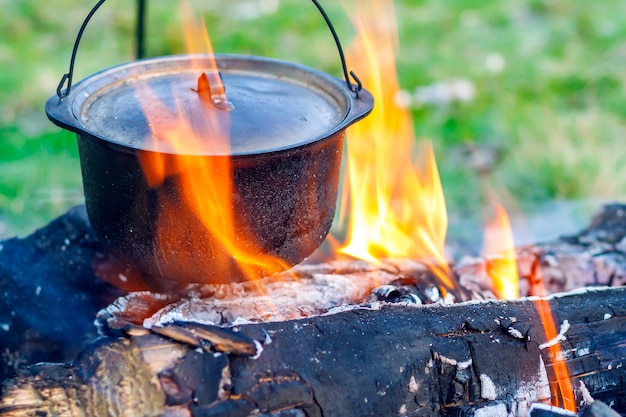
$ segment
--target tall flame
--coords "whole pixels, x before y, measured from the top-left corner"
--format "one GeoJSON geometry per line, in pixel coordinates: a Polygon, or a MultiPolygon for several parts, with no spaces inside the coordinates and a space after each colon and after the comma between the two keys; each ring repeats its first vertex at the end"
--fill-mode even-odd
{"type": "MultiPolygon", "coordinates": [[[[356,43],[349,54],[350,62],[359,69],[360,78],[374,96],[376,104],[371,116],[350,128],[347,150],[348,169],[342,204],[349,207],[348,243],[340,251],[345,254],[377,264],[382,257],[419,259],[426,262],[447,288],[452,289],[455,285],[443,254],[447,225],[446,205],[431,144],[423,143],[418,152],[420,159],[414,159],[415,141],[410,115],[395,102],[399,89],[393,52],[397,43],[396,34],[396,23],[392,0],[374,0],[348,9],[358,33],[356,43]]],[[[487,256],[487,273],[493,279],[495,295],[504,299],[519,298],[519,281],[513,237],[508,215],[489,189],[489,200],[495,216],[486,223],[484,252],[487,256]]],[[[558,343],[548,343],[550,361],[555,373],[556,382],[551,386],[553,403],[574,411],[575,405],[570,378],[558,343]]],[[[540,300],[536,304],[547,340],[558,341],[556,328],[548,302],[540,300]]]]}
{"type": "MultiPolygon", "coordinates": [[[[559,406],[570,411],[576,412],[576,403],[572,384],[560,343],[553,314],[549,302],[544,298],[539,298],[535,300],[535,305],[541,322],[543,326],[547,342],[544,344],[547,346],[549,355],[549,362],[554,373],[555,381],[550,384],[553,405],[559,406]]],[[[533,267],[531,273],[531,278],[532,292],[539,297],[545,297],[547,294],[537,262],[533,267]]]]}
{"type": "MultiPolygon", "coordinates": [[[[498,201],[493,190],[488,188],[487,192],[490,207],[494,213],[493,217],[486,222],[483,253],[486,258],[486,270],[493,283],[495,294],[501,299],[514,299],[519,297],[519,276],[517,268],[516,255],[512,230],[507,212],[498,201]]],[[[544,298],[539,298],[534,301],[547,342],[545,344],[549,354],[549,363],[554,373],[554,381],[550,386],[551,390],[552,404],[566,409],[570,411],[576,411],[574,395],[570,377],[561,348],[553,314],[548,301],[544,298]]],[[[547,296],[537,263],[532,268],[530,279],[532,293],[541,297],[547,296]]]]}
{"type": "Polygon", "coordinates": [[[342,253],[374,263],[378,263],[381,257],[410,258],[424,260],[447,288],[453,288],[450,271],[444,256],[444,245],[447,228],[447,212],[442,188],[431,144],[425,141],[417,153],[420,158],[415,158],[416,144],[411,117],[407,110],[400,107],[396,101],[399,89],[393,52],[397,43],[395,14],[392,0],[379,0],[365,3],[361,2],[350,13],[358,33],[356,41],[348,56],[352,65],[359,70],[359,77],[375,98],[375,108],[369,116],[350,128],[347,149],[347,188],[344,184],[344,199],[349,193],[349,232],[347,245],[340,249],[342,253]]]}
{"type": "MultiPolygon", "coordinates": [[[[281,260],[265,253],[257,247],[256,242],[240,228],[236,230],[234,217],[232,160],[228,155],[230,149],[228,112],[216,108],[211,98],[200,94],[201,78],[197,91],[182,87],[177,99],[184,100],[181,95],[188,94],[197,106],[200,117],[185,114],[180,108],[171,109],[147,84],[139,86],[142,107],[152,130],[152,147],[162,152],[142,153],[139,157],[148,185],[152,187],[161,187],[172,177],[179,184],[177,194],[173,197],[170,192],[159,189],[160,216],[156,233],[160,248],[166,251],[171,248],[175,257],[175,249],[183,239],[192,248],[203,239],[202,234],[191,230],[182,230],[181,219],[172,217],[167,213],[178,213],[179,199],[183,202],[209,234],[225,250],[216,252],[214,261],[215,270],[225,275],[226,281],[233,262],[237,263],[239,269],[246,277],[253,279],[266,274],[283,270],[288,268],[281,260]],[[200,155],[213,155],[208,158],[200,155]]],[[[193,54],[204,54],[203,59],[191,60],[191,66],[206,78],[206,60],[210,61],[208,73],[219,74],[204,21],[195,21],[187,3],[182,2],[187,51],[193,54]]],[[[207,255],[199,252],[200,257],[207,255]]],[[[176,101],[176,107],[182,106],[176,101]]]]}

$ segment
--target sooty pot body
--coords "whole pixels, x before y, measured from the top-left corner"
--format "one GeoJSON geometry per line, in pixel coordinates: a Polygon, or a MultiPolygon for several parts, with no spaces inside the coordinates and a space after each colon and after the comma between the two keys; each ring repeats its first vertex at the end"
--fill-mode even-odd
{"type": "MultiPolygon", "coordinates": [[[[156,187],[148,184],[140,163],[143,151],[129,152],[87,134],[78,134],[78,144],[87,210],[93,229],[105,247],[117,257],[151,275],[180,282],[221,283],[249,279],[233,259],[233,254],[211,233],[186,202],[188,193],[178,175],[171,175],[156,187]]],[[[285,268],[297,264],[319,247],[330,229],[335,210],[344,134],[343,130],[326,139],[295,148],[266,154],[235,157],[231,159],[233,186],[231,206],[236,240],[252,255],[277,257],[281,259],[285,268]]],[[[214,181],[227,181],[229,176],[216,171],[214,181]]],[[[219,222],[225,219],[210,218],[203,221],[219,222]]],[[[194,158],[221,158],[218,156],[194,156],[194,158]]],[[[167,159],[172,155],[159,155],[167,159]]]]}

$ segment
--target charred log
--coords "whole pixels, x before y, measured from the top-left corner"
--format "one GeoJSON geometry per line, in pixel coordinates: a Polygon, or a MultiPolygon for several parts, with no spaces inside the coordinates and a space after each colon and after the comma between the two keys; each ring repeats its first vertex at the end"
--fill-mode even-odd
{"type": "Polygon", "coordinates": [[[339,313],[282,322],[245,325],[219,330],[219,343],[214,340],[216,328],[178,323],[169,325],[168,331],[128,327],[123,337],[103,339],[86,350],[72,363],[39,365],[21,370],[19,376],[3,383],[0,417],[35,415],[44,416],[96,415],[101,416],[141,415],[244,416],[252,415],[293,416],[432,416],[478,415],[478,409],[493,415],[525,416],[532,402],[561,402],[549,345],[559,343],[574,388],[576,407],[582,407],[593,399],[603,400],[621,414],[626,413],[626,369],[626,288],[587,290],[548,298],[560,334],[554,340],[546,340],[534,297],[510,302],[494,301],[471,302],[449,306],[415,306],[384,304],[361,305],[339,313]]]}
{"type": "MultiPolygon", "coordinates": [[[[626,284],[626,204],[612,204],[604,207],[592,220],[589,226],[576,235],[563,237],[554,241],[518,248],[516,254],[521,280],[521,295],[530,294],[533,278],[533,269],[536,263],[548,293],[563,292],[590,285],[605,286],[618,286],[626,284]]],[[[489,282],[486,272],[487,259],[466,257],[457,262],[453,268],[463,285],[470,288],[485,288],[485,282],[489,282]]]]}
{"type": "MultiPolygon", "coordinates": [[[[23,239],[12,239],[0,242],[0,353],[0,381],[10,376],[21,366],[42,361],[60,362],[69,360],[97,335],[93,322],[96,312],[123,293],[94,276],[94,260],[109,259],[102,251],[90,228],[83,207],[77,207],[42,229],[23,239]]],[[[578,235],[518,250],[518,261],[523,283],[531,280],[531,265],[539,265],[539,270],[550,292],[564,291],[584,285],[623,285],[626,279],[626,205],[614,204],[607,207],[595,217],[589,227],[578,235]]],[[[397,290],[378,291],[373,295],[392,301],[396,298],[410,301],[412,294],[418,294],[422,300],[436,299],[436,286],[430,279],[425,267],[416,263],[391,262],[375,270],[360,263],[345,262],[332,264],[297,267],[297,274],[304,277],[331,275],[394,283],[397,290]],[[416,282],[419,278],[418,288],[411,288],[408,294],[403,287],[408,282],[416,282]]],[[[480,258],[465,258],[453,265],[453,269],[465,290],[457,300],[489,295],[490,281],[486,273],[487,260],[480,258]]],[[[100,277],[106,276],[129,291],[145,289],[137,272],[122,265],[108,270],[97,270],[100,277]]],[[[167,304],[177,301],[176,297],[166,300],[160,297],[160,305],[140,300],[142,318],[152,315],[167,304]]],[[[299,317],[321,312],[309,309],[297,312],[299,317]]]]}
{"type": "Polygon", "coordinates": [[[11,375],[20,366],[41,361],[65,361],[72,358],[98,335],[92,321],[96,312],[123,293],[94,276],[90,262],[100,248],[88,223],[84,207],[76,207],[44,228],[23,239],[11,239],[0,242],[0,381],[11,375]]]}

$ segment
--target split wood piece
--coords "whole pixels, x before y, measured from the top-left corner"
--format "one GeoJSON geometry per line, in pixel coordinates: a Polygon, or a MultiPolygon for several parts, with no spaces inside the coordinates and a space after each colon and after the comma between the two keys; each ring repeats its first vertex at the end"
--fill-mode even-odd
{"type": "Polygon", "coordinates": [[[237,354],[220,352],[222,342],[214,345],[198,331],[188,344],[189,330],[184,323],[173,323],[169,338],[140,327],[130,327],[123,338],[104,338],[83,352],[75,361],[65,364],[43,364],[30,367],[3,384],[0,417],[93,415],[102,416],[142,415],[147,416],[315,416],[451,416],[470,415],[525,416],[532,403],[555,401],[556,376],[548,345],[559,344],[568,369],[579,409],[594,399],[603,401],[622,414],[626,413],[626,393],[623,388],[626,370],[626,288],[584,290],[547,298],[560,334],[551,340],[546,338],[536,307],[537,297],[510,301],[477,301],[445,306],[438,305],[418,306],[379,304],[376,309],[363,306],[339,313],[283,322],[243,325],[226,331],[235,332],[243,347],[247,338],[257,342],[255,351],[240,349],[237,354]]]}
{"type": "MultiPolygon", "coordinates": [[[[103,330],[120,328],[129,323],[148,327],[178,320],[194,321],[216,325],[230,325],[251,322],[281,321],[321,314],[355,304],[374,301],[399,301],[411,304],[452,303],[471,300],[494,299],[492,280],[487,271],[489,258],[465,258],[451,268],[458,286],[448,291],[430,271],[426,264],[410,260],[381,260],[381,264],[373,265],[360,261],[335,261],[319,264],[297,266],[285,273],[254,283],[190,286],[187,290],[191,297],[183,293],[166,295],[147,292],[130,293],[98,312],[97,321],[103,330]]],[[[617,249],[609,250],[606,242],[596,242],[594,248],[564,240],[518,250],[521,296],[535,295],[531,290],[534,281],[542,277],[548,294],[567,291],[586,286],[619,286],[626,282],[626,254],[617,249]]]]}
{"type": "MultiPolygon", "coordinates": [[[[520,291],[522,296],[529,295],[534,271],[542,278],[548,294],[563,292],[590,285],[605,286],[620,286],[626,284],[626,204],[611,204],[606,206],[595,216],[588,227],[576,235],[562,237],[554,241],[518,248],[516,252],[517,263],[520,275],[520,291]]],[[[486,272],[488,259],[476,257],[464,257],[452,267],[459,279],[461,285],[475,291],[490,290],[490,280],[486,272]]]]}

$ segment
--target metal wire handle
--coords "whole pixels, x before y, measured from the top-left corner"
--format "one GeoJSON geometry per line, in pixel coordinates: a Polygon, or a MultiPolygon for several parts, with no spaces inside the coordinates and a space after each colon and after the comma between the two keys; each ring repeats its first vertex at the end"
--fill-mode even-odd
{"type": "MultiPolygon", "coordinates": [[[[96,12],[106,0],[99,0],[87,15],[80,28],[76,38],[71,56],[68,73],[63,75],[57,87],[57,96],[62,100],[70,94],[72,86],[74,68],[76,56],[81,39],[88,23],[96,12]]],[[[359,96],[359,92],[362,88],[362,83],[353,71],[348,71],[343,49],[336,31],[330,19],[325,11],[317,0],[311,0],[322,15],[335,41],[340,58],[344,77],[348,89],[355,94],[357,99],[359,96]],[[350,77],[355,81],[356,85],[351,83],[350,77]]],[[[141,58],[143,54],[143,27],[145,7],[145,3],[141,2],[138,10],[139,16],[138,16],[137,39],[137,45],[138,57],[141,58]]]]}

